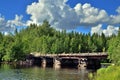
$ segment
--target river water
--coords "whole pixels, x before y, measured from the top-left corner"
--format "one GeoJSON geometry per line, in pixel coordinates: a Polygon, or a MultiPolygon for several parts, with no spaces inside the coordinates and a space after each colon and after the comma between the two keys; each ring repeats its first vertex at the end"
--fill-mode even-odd
{"type": "Polygon", "coordinates": [[[28,68],[24,67],[14,67],[10,65],[5,64],[3,65],[4,64],[0,65],[0,80],[89,80],[88,75],[91,71],[89,70],[84,70],[86,69],[80,70],[76,69],[72,68],[74,69],[69,69],[65,68],[56,70],[57,69],[51,68],[44,68],[33,66],[35,67],[26,67],[28,68]]]}

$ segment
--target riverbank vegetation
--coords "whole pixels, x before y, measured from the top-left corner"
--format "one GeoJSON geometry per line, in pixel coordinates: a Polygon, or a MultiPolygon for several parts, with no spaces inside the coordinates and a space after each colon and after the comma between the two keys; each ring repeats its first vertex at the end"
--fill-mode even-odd
{"type": "Polygon", "coordinates": [[[96,75],[93,80],[120,80],[120,66],[110,66],[106,68],[102,68],[98,70],[96,75]]]}
{"type": "Polygon", "coordinates": [[[118,34],[116,37],[111,38],[110,42],[109,40],[109,44],[108,47],[109,45],[108,52],[109,58],[111,61],[113,65],[110,66],[106,68],[102,68],[98,70],[96,76],[95,75],[94,80],[120,80],[120,30],[118,34]]]}

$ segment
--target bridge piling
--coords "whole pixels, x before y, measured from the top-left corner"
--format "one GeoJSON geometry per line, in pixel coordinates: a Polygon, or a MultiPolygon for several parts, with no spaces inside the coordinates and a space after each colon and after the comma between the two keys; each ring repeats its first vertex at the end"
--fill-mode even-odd
{"type": "Polygon", "coordinates": [[[61,63],[59,58],[54,58],[54,63],[53,61],[54,65],[53,63],[54,66],[52,66],[56,69],[60,69],[61,67],[61,63]]]}
{"type": "Polygon", "coordinates": [[[41,66],[44,68],[46,68],[47,63],[45,57],[44,59],[43,57],[41,66]]]}
{"type": "Polygon", "coordinates": [[[78,67],[77,65],[78,69],[86,69],[87,65],[86,63],[86,59],[85,58],[81,58],[79,59],[78,60],[78,67]]]}

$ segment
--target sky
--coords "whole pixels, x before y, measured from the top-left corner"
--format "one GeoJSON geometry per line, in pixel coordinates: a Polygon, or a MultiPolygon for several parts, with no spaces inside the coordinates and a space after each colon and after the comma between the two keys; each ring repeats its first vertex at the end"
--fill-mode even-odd
{"type": "Polygon", "coordinates": [[[120,0],[11,0],[1,0],[0,3],[0,31],[8,32],[13,31],[17,28],[17,29],[21,29],[27,26],[32,23],[39,24],[37,25],[42,24],[43,20],[47,19],[53,28],[60,30],[67,29],[65,30],[71,31],[73,30],[77,32],[87,33],[90,32],[91,34],[96,33],[100,34],[104,33],[106,36],[110,36],[113,34],[117,34],[120,24],[120,0]]]}

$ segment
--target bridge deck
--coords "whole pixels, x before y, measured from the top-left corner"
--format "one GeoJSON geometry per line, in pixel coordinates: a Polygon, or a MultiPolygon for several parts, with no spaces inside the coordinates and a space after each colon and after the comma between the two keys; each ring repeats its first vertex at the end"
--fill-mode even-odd
{"type": "Polygon", "coordinates": [[[45,54],[35,53],[31,53],[31,55],[33,55],[35,57],[107,57],[109,55],[106,53],[80,53],[66,54],[65,53],[59,54],[45,54]]]}

